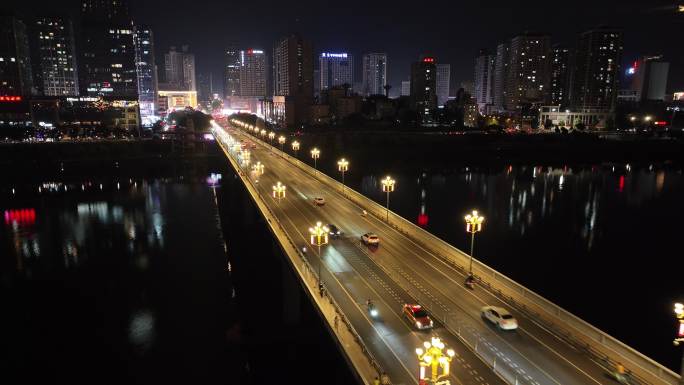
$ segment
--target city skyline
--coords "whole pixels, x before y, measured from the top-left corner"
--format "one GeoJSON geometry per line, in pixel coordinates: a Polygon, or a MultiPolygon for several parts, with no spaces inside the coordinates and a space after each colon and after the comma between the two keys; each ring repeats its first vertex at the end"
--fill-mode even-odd
{"type": "MultiPolygon", "coordinates": [[[[147,25],[154,31],[157,49],[157,61],[161,62],[159,55],[168,51],[169,47],[190,44],[197,57],[197,73],[211,72],[216,80],[221,78],[225,64],[225,49],[237,41],[239,49],[254,47],[271,47],[277,39],[292,32],[298,32],[304,37],[312,40],[315,55],[325,52],[347,52],[358,57],[370,52],[385,52],[389,60],[388,82],[392,87],[392,95],[398,95],[401,88],[401,81],[409,77],[411,64],[418,55],[425,53],[435,56],[439,62],[451,64],[451,94],[455,93],[462,81],[473,81],[472,65],[480,49],[493,50],[498,44],[526,31],[536,31],[550,35],[551,44],[560,44],[572,48],[576,47],[578,35],[600,25],[610,25],[625,31],[622,67],[646,55],[662,54],[671,64],[668,92],[684,88],[683,58],[678,54],[676,46],[656,37],[675,34],[677,28],[683,25],[671,1],[660,1],[641,4],[612,1],[603,3],[559,4],[557,11],[563,18],[544,19],[544,8],[523,4],[511,9],[494,1],[488,7],[471,4],[460,5],[455,16],[446,17],[449,12],[437,12],[429,30],[421,27],[422,21],[409,18],[400,18],[402,5],[385,10],[378,4],[364,5],[365,12],[357,15],[354,10],[361,4],[350,4],[331,8],[329,12],[346,17],[328,19],[320,16],[329,13],[319,4],[306,2],[290,7],[275,3],[265,5],[274,12],[262,15],[265,19],[261,28],[255,28],[249,18],[236,16],[251,12],[246,5],[236,4],[229,6],[200,1],[194,9],[197,17],[185,18],[188,28],[177,29],[169,22],[176,8],[173,0],[162,7],[154,2],[131,3],[131,11],[135,22],[147,25]],[[476,18],[468,18],[467,14],[480,14],[487,17],[492,27],[480,28],[476,18]],[[453,39],[454,35],[475,29],[477,38],[453,39]]],[[[72,6],[67,12],[75,15],[79,1],[67,5],[42,2],[45,13],[60,13],[61,8],[72,6]]],[[[18,1],[12,0],[6,7],[19,10],[21,14],[31,15],[32,11],[18,1]]],[[[355,77],[360,78],[362,60],[357,60],[354,67],[355,77]]],[[[620,77],[624,83],[624,71],[620,77]]]]}

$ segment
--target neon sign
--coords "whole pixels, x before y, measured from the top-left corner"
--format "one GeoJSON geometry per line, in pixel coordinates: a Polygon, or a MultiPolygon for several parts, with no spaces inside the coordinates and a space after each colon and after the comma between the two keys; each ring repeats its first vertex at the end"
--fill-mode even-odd
{"type": "Polygon", "coordinates": [[[426,63],[434,63],[435,61],[436,60],[432,57],[425,57],[424,59],[423,57],[423,62],[426,63]]]}
{"type": "Polygon", "coordinates": [[[345,53],[322,53],[321,56],[323,58],[347,58],[349,54],[345,53]]]}
{"type": "Polygon", "coordinates": [[[0,102],[19,102],[23,99],[22,98],[21,96],[0,96],[0,102]]]}

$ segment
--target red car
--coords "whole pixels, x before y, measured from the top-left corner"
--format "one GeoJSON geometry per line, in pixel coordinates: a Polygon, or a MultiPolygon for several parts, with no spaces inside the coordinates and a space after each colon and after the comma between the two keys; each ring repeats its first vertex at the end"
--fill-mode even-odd
{"type": "Polygon", "coordinates": [[[402,313],[417,329],[428,329],[433,327],[433,322],[426,311],[420,305],[416,304],[404,304],[402,313]]]}

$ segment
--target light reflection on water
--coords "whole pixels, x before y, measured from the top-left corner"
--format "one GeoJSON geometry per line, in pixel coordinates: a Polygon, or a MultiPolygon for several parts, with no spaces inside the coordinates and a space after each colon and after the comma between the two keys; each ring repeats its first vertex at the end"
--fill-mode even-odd
{"type": "MultiPolygon", "coordinates": [[[[23,220],[7,221],[5,230],[10,234],[15,256],[18,260],[17,268],[22,270],[41,258],[41,248],[48,243],[60,242],[61,257],[64,268],[74,268],[100,252],[100,247],[93,245],[103,227],[112,233],[125,233],[127,251],[133,256],[138,248],[144,249],[153,248],[160,250],[164,248],[164,222],[160,200],[161,192],[157,183],[140,182],[131,180],[123,182],[128,189],[129,202],[119,203],[115,201],[93,200],[95,190],[105,190],[104,184],[81,183],[67,184],[55,182],[41,183],[39,197],[47,199],[67,198],[68,205],[53,207],[49,204],[30,209],[36,213],[36,217],[30,221],[23,220]],[[64,195],[75,191],[76,195],[64,195]],[[49,235],[49,239],[44,238],[49,235]]],[[[121,181],[106,187],[120,189],[121,181]]],[[[112,240],[100,239],[96,243],[101,242],[106,244],[112,240]]],[[[145,262],[138,261],[139,267],[144,268],[145,262]]],[[[5,212],[12,212],[9,207],[5,212]]]]}
{"type": "MultiPolygon", "coordinates": [[[[415,223],[438,233],[444,233],[443,223],[428,223],[432,210],[437,218],[445,211],[456,218],[476,207],[487,216],[488,231],[525,236],[527,232],[558,218],[571,219],[555,230],[561,233],[580,233],[585,250],[590,251],[601,229],[617,218],[606,218],[601,207],[608,202],[618,204],[626,209],[638,209],[646,203],[658,199],[665,189],[682,189],[681,169],[654,169],[652,165],[645,167],[637,167],[627,164],[618,166],[562,167],[536,166],[508,166],[501,169],[475,169],[471,167],[463,167],[448,173],[429,174],[422,171],[416,179],[408,175],[393,175],[398,181],[396,190],[390,197],[390,208],[415,223]],[[408,183],[413,178],[417,183],[408,183]]],[[[365,175],[361,181],[361,191],[384,205],[386,196],[379,190],[381,175],[365,175]]]]}

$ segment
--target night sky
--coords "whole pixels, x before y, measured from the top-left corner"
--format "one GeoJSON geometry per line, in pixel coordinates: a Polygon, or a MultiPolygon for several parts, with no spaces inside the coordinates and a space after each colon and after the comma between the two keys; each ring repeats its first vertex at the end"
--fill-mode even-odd
{"type": "MultiPolygon", "coordinates": [[[[671,62],[668,92],[684,89],[684,14],[675,14],[675,1],[650,0],[636,1],[613,0],[528,2],[522,1],[358,1],[354,0],[326,1],[297,0],[293,1],[220,1],[197,0],[192,1],[166,0],[162,1],[130,1],[135,21],[150,25],[155,33],[157,55],[160,59],[169,46],[188,44],[195,55],[199,74],[213,71],[215,78],[220,76],[223,62],[222,52],[228,41],[237,40],[243,48],[262,48],[270,54],[274,40],[287,33],[297,31],[313,41],[316,53],[342,51],[353,53],[356,59],[356,79],[360,81],[361,54],[365,52],[388,52],[389,78],[394,93],[399,91],[401,81],[408,79],[411,63],[423,52],[434,54],[439,62],[450,63],[452,67],[452,93],[464,80],[472,80],[474,60],[480,48],[494,49],[498,43],[526,30],[550,33],[553,42],[574,46],[578,32],[600,25],[620,26],[625,32],[623,63],[629,63],[639,56],[649,54],[662,54],[671,62]]],[[[78,9],[78,0],[49,1],[5,0],[3,5],[29,14],[34,10],[57,11],[66,4],[71,4],[72,13],[78,9]]]]}

